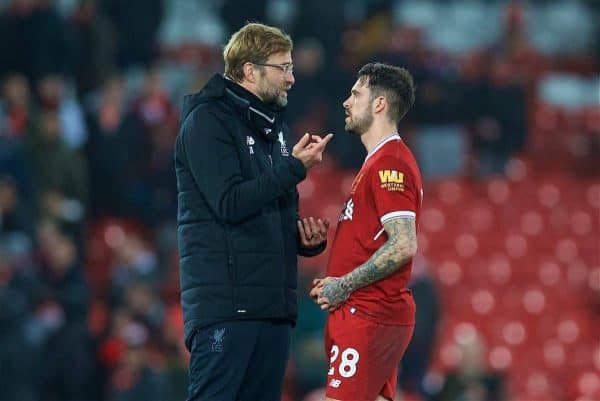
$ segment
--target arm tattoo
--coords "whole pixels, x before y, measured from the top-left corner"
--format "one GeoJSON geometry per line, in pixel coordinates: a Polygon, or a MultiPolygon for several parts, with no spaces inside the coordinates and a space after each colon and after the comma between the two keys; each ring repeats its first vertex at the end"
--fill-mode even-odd
{"type": "Polygon", "coordinates": [[[322,295],[332,304],[337,304],[345,301],[353,291],[373,283],[387,277],[409,261],[415,255],[417,245],[415,220],[411,218],[400,218],[384,222],[384,228],[389,238],[366,262],[349,273],[332,281],[323,287],[322,295]]]}

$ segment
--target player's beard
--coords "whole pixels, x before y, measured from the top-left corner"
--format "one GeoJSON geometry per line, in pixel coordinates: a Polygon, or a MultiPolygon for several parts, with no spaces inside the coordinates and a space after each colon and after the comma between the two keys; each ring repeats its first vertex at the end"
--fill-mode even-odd
{"type": "Polygon", "coordinates": [[[290,88],[285,85],[278,85],[273,83],[267,78],[265,73],[262,78],[258,86],[257,91],[258,96],[260,97],[267,106],[272,107],[277,109],[281,108],[286,107],[288,102],[287,98],[286,93],[290,88]]]}
{"type": "Polygon", "coordinates": [[[348,116],[349,120],[345,125],[345,130],[352,133],[356,134],[360,136],[367,132],[371,126],[373,122],[374,118],[372,114],[365,110],[365,112],[360,115],[356,115],[352,114],[348,116]]]}

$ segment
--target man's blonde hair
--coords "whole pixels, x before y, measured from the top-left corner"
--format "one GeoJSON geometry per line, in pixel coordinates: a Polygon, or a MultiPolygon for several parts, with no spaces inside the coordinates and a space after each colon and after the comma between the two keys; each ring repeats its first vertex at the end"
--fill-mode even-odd
{"type": "Polygon", "coordinates": [[[223,57],[225,64],[225,75],[236,82],[241,82],[244,76],[243,71],[243,67],[246,62],[265,63],[271,55],[276,53],[292,51],[293,47],[293,43],[291,37],[278,28],[258,23],[248,23],[232,35],[223,52],[223,57]]]}

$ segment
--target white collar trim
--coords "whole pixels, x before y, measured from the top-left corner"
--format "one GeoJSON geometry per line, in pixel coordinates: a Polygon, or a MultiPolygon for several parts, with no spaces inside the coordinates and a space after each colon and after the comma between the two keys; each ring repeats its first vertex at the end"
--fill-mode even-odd
{"type": "Polygon", "coordinates": [[[397,133],[395,133],[381,140],[367,155],[365,159],[365,162],[375,153],[388,142],[392,141],[393,140],[401,140],[401,136],[397,133]]]}

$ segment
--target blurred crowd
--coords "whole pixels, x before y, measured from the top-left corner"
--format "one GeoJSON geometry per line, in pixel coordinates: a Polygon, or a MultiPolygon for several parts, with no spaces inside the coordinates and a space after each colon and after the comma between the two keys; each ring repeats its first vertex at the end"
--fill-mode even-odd
{"type": "MultiPolygon", "coordinates": [[[[294,38],[295,83],[286,116],[294,134],[335,132],[324,168],[355,169],[361,166],[365,152],[357,139],[343,133],[342,103],[354,81],[357,67],[373,59],[409,67],[418,85],[417,101],[400,131],[414,149],[426,180],[460,176],[476,180],[504,174],[514,157],[530,151],[542,158],[546,148],[533,146],[530,127],[537,98],[583,111],[598,107],[600,30],[597,25],[600,9],[597,1],[539,1],[267,0],[253,1],[121,0],[0,0],[0,401],[165,401],[186,399],[188,353],[184,348],[178,289],[175,223],[177,198],[172,148],[178,128],[181,95],[198,90],[213,73],[222,71],[221,44],[248,19],[282,26],[294,38]]],[[[477,342],[470,343],[464,369],[448,377],[435,396],[423,385],[435,343],[440,310],[435,284],[421,261],[413,285],[419,308],[418,325],[401,374],[401,386],[420,400],[503,400],[502,377],[484,374],[470,393],[461,381],[481,374],[477,342]]],[[[300,315],[286,382],[286,401],[318,399],[327,365],[322,346],[324,316],[300,288],[300,315]]],[[[582,127],[583,148],[574,149],[584,175],[598,167],[599,139],[596,120],[582,127]]],[[[301,269],[300,285],[307,289],[311,279],[322,270],[314,266],[301,269]]]]}

